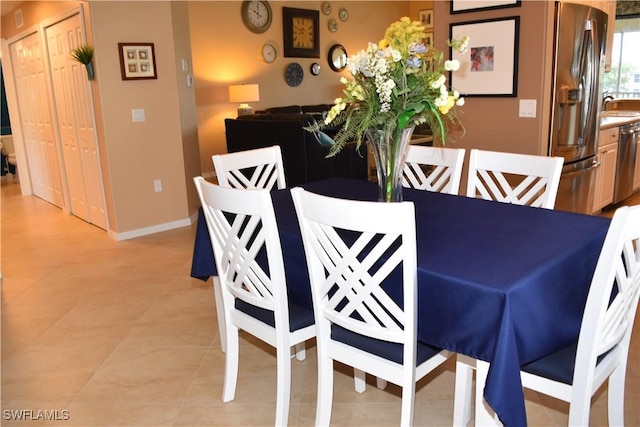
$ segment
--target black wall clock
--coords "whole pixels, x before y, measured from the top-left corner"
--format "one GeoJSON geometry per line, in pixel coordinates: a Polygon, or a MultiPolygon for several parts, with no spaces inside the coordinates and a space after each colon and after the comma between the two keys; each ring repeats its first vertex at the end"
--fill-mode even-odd
{"type": "Polygon", "coordinates": [[[283,7],[283,25],[284,57],[320,58],[320,50],[319,11],[315,10],[300,9],[283,7]]]}
{"type": "Polygon", "coordinates": [[[301,84],[303,80],[304,76],[304,72],[302,66],[298,63],[290,63],[287,67],[285,71],[285,79],[286,83],[290,86],[295,87],[301,84]]]}

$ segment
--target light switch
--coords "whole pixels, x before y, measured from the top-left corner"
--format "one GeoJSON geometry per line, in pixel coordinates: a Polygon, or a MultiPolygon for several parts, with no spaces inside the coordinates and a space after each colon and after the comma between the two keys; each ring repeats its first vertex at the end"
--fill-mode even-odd
{"type": "Polygon", "coordinates": [[[144,122],[145,120],[145,110],[143,109],[132,109],[132,121],[135,122],[144,122]]]}
{"type": "Polygon", "coordinates": [[[519,102],[519,117],[528,118],[536,118],[536,109],[537,101],[534,99],[521,99],[519,102]]]}

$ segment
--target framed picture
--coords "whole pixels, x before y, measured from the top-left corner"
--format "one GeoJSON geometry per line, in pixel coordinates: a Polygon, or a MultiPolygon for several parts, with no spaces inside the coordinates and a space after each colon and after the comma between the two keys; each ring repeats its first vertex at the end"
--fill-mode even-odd
{"type": "Polygon", "coordinates": [[[319,11],[315,10],[311,10],[283,7],[283,29],[284,51],[284,57],[293,57],[316,58],[320,58],[319,15],[319,11]]]}
{"type": "Polygon", "coordinates": [[[432,29],[434,28],[433,15],[433,9],[426,9],[424,10],[420,10],[419,13],[419,20],[421,24],[426,28],[424,29],[432,29]]]}
{"type": "Polygon", "coordinates": [[[515,7],[519,7],[521,4],[521,0],[451,0],[450,5],[450,13],[452,14],[476,11],[481,11],[504,8],[515,7]]]}
{"type": "Polygon", "coordinates": [[[434,44],[434,33],[432,32],[427,32],[423,40],[423,44],[426,46],[433,46],[434,44]]]}
{"type": "Polygon", "coordinates": [[[122,80],[130,80],[157,79],[154,45],[153,43],[118,43],[118,47],[120,59],[121,74],[122,80]]]}
{"type": "Polygon", "coordinates": [[[454,73],[450,73],[450,81],[452,86],[464,96],[472,96],[513,97],[517,96],[518,58],[519,29],[519,16],[450,24],[450,39],[468,36],[470,40],[469,49],[464,54],[451,49],[450,58],[460,61],[460,69],[454,73]]]}

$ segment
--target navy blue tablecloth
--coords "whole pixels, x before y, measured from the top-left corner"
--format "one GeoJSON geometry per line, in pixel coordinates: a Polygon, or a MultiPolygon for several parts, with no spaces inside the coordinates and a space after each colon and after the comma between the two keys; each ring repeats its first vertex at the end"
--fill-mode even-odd
{"type": "MultiPolygon", "coordinates": [[[[524,400],[519,373],[520,366],[577,340],[589,285],[609,224],[609,219],[579,214],[513,205],[404,188],[404,199],[414,202],[416,208],[418,275],[418,339],[423,342],[490,362],[484,396],[504,424],[510,426],[526,425],[524,400]]],[[[280,235],[290,297],[303,306],[312,307],[305,257],[292,201],[288,190],[279,190],[272,193],[280,235]]],[[[362,200],[376,200],[377,185],[363,181],[333,178],[303,185],[307,190],[337,197],[362,200]]],[[[201,216],[198,224],[191,276],[205,280],[216,273],[206,226],[201,216]]]]}

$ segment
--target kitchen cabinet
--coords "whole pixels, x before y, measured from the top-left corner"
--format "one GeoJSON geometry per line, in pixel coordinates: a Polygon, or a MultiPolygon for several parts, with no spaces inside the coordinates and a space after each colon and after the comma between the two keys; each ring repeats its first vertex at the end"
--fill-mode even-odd
{"type": "Polygon", "coordinates": [[[634,173],[633,188],[634,192],[640,189],[640,138],[638,138],[636,142],[636,157],[634,173]]]}
{"type": "Polygon", "coordinates": [[[614,0],[603,0],[604,8],[602,8],[608,15],[607,33],[605,51],[605,61],[604,68],[605,72],[610,72],[611,70],[612,59],[613,41],[615,27],[616,1],[614,0]]]}
{"type": "Polygon", "coordinates": [[[596,171],[596,175],[593,212],[596,213],[602,210],[602,208],[613,203],[616,173],[618,150],[619,128],[615,127],[600,131],[599,138],[599,146],[597,155],[600,165],[596,171]]]}

